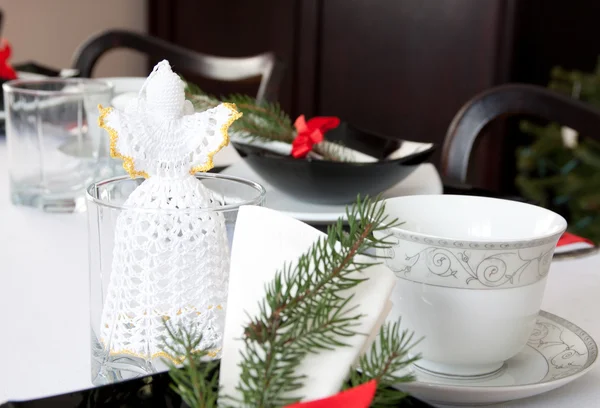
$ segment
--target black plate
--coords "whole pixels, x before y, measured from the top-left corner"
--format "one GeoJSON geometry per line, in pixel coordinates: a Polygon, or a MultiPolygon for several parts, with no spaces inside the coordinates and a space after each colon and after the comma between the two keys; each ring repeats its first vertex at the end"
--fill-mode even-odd
{"type": "MultiPolygon", "coordinates": [[[[346,204],[354,202],[358,194],[375,196],[397,184],[416,169],[412,166],[425,162],[435,150],[434,144],[426,150],[394,160],[383,160],[371,163],[360,163],[338,162],[323,160],[295,159],[290,156],[283,156],[251,145],[232,143],[239,154],[245,159],[249,166],[270,184],[281,191],[300,200],[321,204],[346,204]]],[[[386,157],[401,146],[403,141],[386,137],[370,132],[361,130],[343,122],[338,128],[327,133],[327,139],[341,141],[345,146],[380,159],[386,157]]]]}
{"type": "MultiPolygon", "coordinates": [[[[147,408],[188,408],[187,404],[182,403],[181,399],[170,387],[171,382],[168,374],[164,373],[142,378],[71,393],[28,401],[1,403],[0,408],[147,408]]],[[[424,408],[433,406],[414,398],[408,397],[397,406],[411,408],[424,408]]]]}

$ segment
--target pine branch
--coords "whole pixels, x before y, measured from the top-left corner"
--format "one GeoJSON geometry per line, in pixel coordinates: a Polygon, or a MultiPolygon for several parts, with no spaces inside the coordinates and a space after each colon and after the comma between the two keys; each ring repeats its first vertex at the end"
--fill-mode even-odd
{"type": "Polygon", "coordinates": [[[291,143],[295,137],[295,130],[288,115],[283,111],[278,103],[273,103],[265,101],[258,102],[256,99],[246,95],[234,94],[222,99],[231,103],[235,103],[238,108],[244,115],[233,128],[234,131],[238,131],[239,135],[253,139],[260,139],[269,141],[276,140],[291,143]]]}
{"type": "Polygon", "coordinates": [[[266,295],[257,317],[252,318],[244,333],[245,348],[241,365],[241,376],[238,388],[242,396],[242,406],[265,407],[277,407],[298,401],[302,397],[293,393],[301,387],[304,378],[294,372],[306,355],[321,350],[344,346],[343,338],[358,334],[353,329],[361,315],[347,306],[349,301],[339,293],[354,287],[365,280],[356,277],[355,273],[362,271],[377,262],[360,262],[355,259],[356,255],[363,254],[373,249],[388,246],[387,237],[376,239],[373,233],[382,232],[397,224],[396,220],[389,221],[384,213],[384,206],[368,198],[362,201],[359,196],[357,203],[346,212],[349,232],[345,232],[342,219],[329,228],[327,237],[319,239],[299,260],[295,266],[286,265],[266,287],[266,295]]]}
{"type": "Polygon", "coordinates": [[[295,136],[295,130],[288,115],[283,111],[278,103],[273,103],[265,101],[258,102],[256,99],[246,95],[235,94],[219,98],[205,93],[197,86],[186,81],[186,98],[191,101],[197,111],[203,111],[216,106],[222,102],[234,103],[243,116],[233,123],[231,127],[231,132],[239,136],[247,138],[251,140],[259,139],[265,141],[280,141],[288,143],[292,142],[295,136]]]}
{"type": "MultiPolygon", "coordinates": [[[[600,218],[597,214],[600,207],[600,195],[596,194],[600,186],[600,179],[597,175],[600,168],[600,143],[588,137],[594,135],[582,135],[576,146],[568,148],[563,145],[561,125],[553,123],[543,127],[526,122],[521,122],[521,130],[533,137],[533,142],[529,146],[519,149],[517,163],[518,173],[516,184],[524,197],[535,200],[541,205],[560,213],[568,219],[570,232],[586,237],[596,242],[600,242],[600,218]]],[[[588,73],[577,71],[568,71],[559,67],[552,69],[549,88],[600,108],[600,58],[594,73],[588,73]]]]}
{"type": "Polygon", "coordinates": [[[164,359],[169,368],[169,374],[173,382],[170,387],[183,398],[181,399],[192,408],[212,408],[217,406],[218,390],[218,362],[212,361],[205,361],[205,357],[210,353],[206,350],[198,350],[202,337],[195,327],[180,327],[176,329],[166,320],[165,325],[168,336],[165,340],[164,351],[171,356],[182,356],[182,368],[178,368],[172,361],[164,359]]]}
{"type": "MultiPolygon", "coordinates": [[[[286,263],[266,287],[266,295],[260,303],[258,316],[252,318],[244,331],[240,381],[238,387],[242,398],[238,400],[226,395],[219,397],[220,406],[279,407],[298,401],[303,396],[294,394],[303,386],[304,377],[296,373],[298,367],[309,353],[346,346],[344,339],[358,334],[354,329],[361,317],[357,310],[349,306],[350,298],[342,297],[341,292],[355,287],[366,280],[355,274],[377,263],[376,259],[365,261],[355,259],[357,255],[371,253],[375,250],[390,247],[386,230],[398,224],[396,220],[388,220],[383,203],[368,198],[361,200],[359,196],[356,204],[347,210],[347,228],[341,220],[329,227],[327,236],[316,241],[307,252],[301,256],[295,266],[286,263]]],[[[172,356],[183,356],[183,369],[177,369],[174,364],[168,362],[173,383],[172,387],[191,408],[210,408],[216,406],[218,394],[218,363],[202,361],[208,352],[197,351],[201,338],[192,327],[175,330],[166,322],[168,336],[164,350],[172,356]]],[[[357,385],[372,379],[378,380],[378,389],[374,406],[387,406],[404,398],[405,394],[392,388],[394,384],[412,380],[411,376],[399,376],[395,373],[416,360],[407,356],[412,344],[412,335],[399,331],[399,325],[395,324],[382,327],[378,340],[369,353],[360,359],[361,374],[354,373],[350,377],[350,384],[357,385]]]]}
{"type": "MultiPolygon", "coordinates": [[[[215,107],[221,102],[234,103],[243,116],[234,122],[231,127],[230,133],[246,139],[251,142],[257,140],[265,142],[277,141],[291,144],[296,136],[296,131],[289,116],[282,110],[279,104],[266,101],[258,101],[252,97],[240,94],[234,94],[220,98],[207,94],[194,84],[186,82],[186,98],[192,102],[196,111],[203,111],[215,107]]],[[[326,143],[322,143],[315,146],[315,152],[326,160],[337,161],[343,161],[342,146],[339,142],[329,141],[326,143]]]]}
{"type": "Polygon", "coordinates": [[[357,370],[351,371],[348,389],[373,380],[377,380],[377,391],[371,407],[396,407],[407,394],[395,388],[398,384],[414,381],[412,373],[400,375],[397,373],[405,369],[420,358],[418,356],[412,358],[407,354],[415,344],[413,340],[413,334],[409,334],[406,330],[400,332],[400,323],[386,323],[382,327],[376,341],[372,346],[369,352],[360,358],[357,370]]]}
{"type": "Polygon", "coordinates": [[[186,99],[191,101],[193,105],[195,110],[201,112],[212,108],[217,106],[221,103],[218,98],[212,95],[207,94],[201,90],[198,86],[192,83],[184,81],[185,85],[185,95],[186,99]]]}

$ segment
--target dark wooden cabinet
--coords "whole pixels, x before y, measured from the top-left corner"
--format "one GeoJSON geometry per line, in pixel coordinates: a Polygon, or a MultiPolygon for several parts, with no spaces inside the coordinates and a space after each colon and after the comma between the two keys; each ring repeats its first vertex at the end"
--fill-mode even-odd
{"type": "MultiPolygon", "coordinates": [[[[285,63],[287,69],[280,99],[283,108],[293,116],[336,115],[358,126],[394,137],[441,144],[453,116],[467,100],[477,93],[494,85],[522,78],[535,83],[542,69],[545,76],[554,58],[546,57],[541,65],[531,60],[542,54],[537,41],[543,42],[543,33],[552,31],[535,13],[559,18],[565,7],[575,10],[565,15],[577,15],[588,10],[580,5],[594,0],[580,0],[578,5],[538,0],[237,0],[218,1],[197,0],[150,0],[150,32],[154,35],[195,50],[226,56],[243,56],[272,49],[285,63]]],[[[483,139],[476,151],[473,178],[475,184],[498,189],[512,175],[500,170],[502,161],[514,153],[505,142],[503,129],[495,129],[483,139]]],[[[213,92],[229,92],[222,85],[199,81],[200,85],[213,92]]],[[[563,25],[561,32],[577,30],[563,25]]],[[[439,162],[439,151],[432,161],[439,162]]],[[[255,91],[249,88],[240,91],[251,93],[255,91]]],[[[549,44],[542,48],[548,55],[549,44]]]]}
{"type": "MultiPolygon", "coordinates": [[[[405,139],[442,143],[448,126],[459,107],[473,95],[495,84],[506,80],[509,62],[503,54],[506,41],[510,41],[503,28],[504,16],[511,11],[506,1],[448,0],[357,1],[323,0],[318,97],[315,102],[317,113],[334,114],[345,118],[360,127],[371,129],[383,134],[405,139]]],[[[433,159],[437,162],[441,148],[433,159]]]]}

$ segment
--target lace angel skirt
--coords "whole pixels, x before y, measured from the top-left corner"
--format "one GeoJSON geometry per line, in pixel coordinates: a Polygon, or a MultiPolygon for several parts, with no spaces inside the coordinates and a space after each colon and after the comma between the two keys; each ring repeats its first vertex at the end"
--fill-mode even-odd
{"type": "Polygon", "coordinates": [[[119,215],[116,225],[112,271],[102,313],[100,342],[111,355],[130,355],[150,360],[156,357],[178,358],[163,352],[166,332],[165,320],[174,326],[194,327],[203,335],[200,348],[213,350],[213,356],[217,356],[220,350],[224,328],[229,266],[229,247],[223,214],[209,209],[220,204],[195,176],[181,180],[166,180],[151,178],[143,182],[128,198],[124,206],[137,209],[125,210],[119,215]]]}

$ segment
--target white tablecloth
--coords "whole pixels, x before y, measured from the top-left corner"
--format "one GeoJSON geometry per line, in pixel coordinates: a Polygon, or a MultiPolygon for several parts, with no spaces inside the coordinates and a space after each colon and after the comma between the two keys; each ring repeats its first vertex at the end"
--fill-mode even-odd
{"type": "MultiPolygon", "coordinates": [[[[87,227],[85,214],[47,214],[37,210],[12,206],[9,202],[5,144],[0,141],[0,392],[0,403],[10,399],[31,399],[90,387],[90,340],[88,304],[87,227]]],[[[585,258],[555,262],[552,267],[543,306],[545,310],[570,320],[600,341],[600,254],[585,258]]],[[[600,407],[600,365],[597,365],[590,373],[565,387],[542,395],[496,406],[501,407],[600,407]]]]}
{"type": "Polygon", "coordinates": [[[14,206],[10,203],[6,148],[4,141],[0,139],[0,402],[10,399],[27,399],[91,387],[88,268],[87,239],[87,221],[85,213],[73,214],[47,214],[35,209],[14,206]]]}

